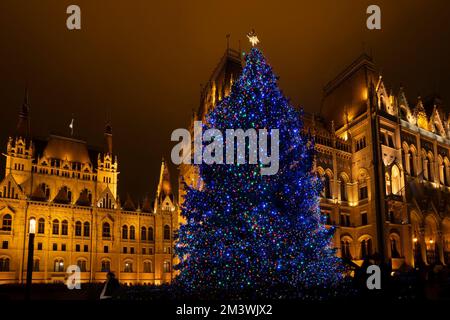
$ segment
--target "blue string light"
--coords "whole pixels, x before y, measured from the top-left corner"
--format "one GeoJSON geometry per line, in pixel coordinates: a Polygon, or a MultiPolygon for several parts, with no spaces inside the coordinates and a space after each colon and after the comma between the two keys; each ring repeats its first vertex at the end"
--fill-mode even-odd
{"type": "Polygon", "coordinates": [[[239,165],[198,165],[203,187],[199,190],[188,187],[181,213],[186,219],[186,224],[180,226],[177,245],[175,249],[180,261],[176,267],[180,272],[176,281],[189,291],[204,290],[239,290],[263,288],[284,285],[297,288],[331,287],[342,279],[343,266],[330,244],[334,230],[325,226],[319,207],[320,182],[312,171],[314,155],[314,146],[304,134],[301,113],[291,106],[278,87],[277,78],[259,50],[254,47],[246,57],[246,64],[240,77],[233,85],[229,96],[223,99],[206,117],[205,129],[214,128],[224,131],[229,128],[254,129],[279,129],[280,134],[279,153],[279,170],[277,174],[264,176],[260,175],[260,165],[243,164],[239,165]]]}

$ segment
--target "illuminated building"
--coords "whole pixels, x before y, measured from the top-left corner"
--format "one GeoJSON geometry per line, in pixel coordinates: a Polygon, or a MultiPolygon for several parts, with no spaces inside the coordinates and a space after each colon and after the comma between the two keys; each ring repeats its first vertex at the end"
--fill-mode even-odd
{"type": "MultiPolygon", "coordinates": [[[[316,171],[323,181],[324,188],[321,195],[320,209],[327,217],[327,224],[336,226],[333,245],[338,249],[336,254],[361,264],[366,257],[372,257],[375,252],[391,263],[394,269],[439,263],[450,264],[450,116],[444,111],[441,101],[435,98],[419,99],[415,104],[410,104],[402,87],[396,94],[388,91],[370,56],[363,54],[324,87],[324,93],[319,114],[304,114],[305,130],[314,136],[316,149],[316,171]]],[[[200,105],[192,120],[204,120],[206,113],[219,101],[229,93],[233,80],[237,78],[242,68],[242,61],[239,53],[228,48],[202,92],[200,105]]],[[[180,180],[179,203],[183,202],[183,182],[198,188],[201,184],[194,166],[182,164],[180,168],[180,180]]]]}
{"type": "MultiPolygon", "coordinates": [[[[407,100],[405,92],[401,87],[395,95],[386,89],[383,79],[378,74],[370,56],[362,55],[326,86],[319,114],[305,114],[305,127],[315,138],[317,152],[316,169],[324,184],[321,200],[321,210],[327,217],[327,224],[336,226],[334,242],[338,255],[349,258],[360,264],[364,258],[376,252],[381,253],[397,268],[422,264],[450,263],[450,118],[437,97],[418,99],[414,104],[407,100]]],[[[117,194],[118,162],[112,147],[112,128],[108,125],[105,130],[105,148],[99,149],[89,147],[86,142],[72,137],[50,135],[45,141],[31,137],[29,131],[28,103],[25,99],[20,115],[16,134],[9,138],[6,148],[6,173],[0,184],[0,283],[23,283],[26,275],[27,227],[30,217],[37,220],[33,282],[62,282],[67,276],[65,270],[70,265],[79,265],[83,282],[105,281],[107,270],[113,271],[122,283],[145,284],[169,282],[173,276],[173,230],[177,228],[179,217],[178,203],[183,203],[183,182],[199,187],[201,183],[194,166],[180,165],[178,202],[174,198],[167,167],[163,161],[155,203],[149,199],[136,206],[129,197],[121,202],[117,194]]],[[[191,120],[204,120],[204,116],[219,101],[229,94],[231,86],[239,76],[242,66],[241,53],[228,49],[201,93],[201,104],[191,120]]]]}
{"type": "Polygon", "coordinates": [[[105,281],[107,271],[114,272],[119,281],[126,284],[158,284],[172,281],[172,264],[173,230],[177,225],[177,208],[170,182],[169,172],[164,160],[161,165],[160,177],[155,202],[147,199],[137,208],[130,198],[121,202],[117,193],[118,175],[118,159],[113,153],[113,138],[111,125],[107,125],[104,133],[106,146],[102,149],[92,148],[84,141],[69,137],[51,135],[45,140],[33,138],[30,134],[29,106],[26,98],[21,110],[16,135],[9,138],[6,153],[6,173],[0,184],[0,283],[23,283],[26,273],[28,221],[34,217],[37,222],[37,230],[35,239],[33,283],[50,283],[64,281],[67,276],[66,272],[68,265],[79,265],[81,272],[81,282],[105,281]]]}

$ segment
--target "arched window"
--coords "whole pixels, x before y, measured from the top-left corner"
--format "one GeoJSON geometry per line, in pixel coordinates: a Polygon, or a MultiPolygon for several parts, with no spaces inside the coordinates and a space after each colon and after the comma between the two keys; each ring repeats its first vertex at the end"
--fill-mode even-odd
{"type": "Polygon", "coordinates": [[[164,261],[163,266],[163,272],[166,273],[170,273],[171,271],[171,266],[169,261],[164,261]]]}
{"type": "Polygon", "coordinates": [[[369,195],[368,188],[368,175],[366,171],[361,169],[358,178],[358,184],[359,198],[360,202],[362,200],[368,199],[368,193],[369,195]]]}
{"type": "Polygon", "coordinates": [[[52,234],[54,235],[58,235],[59,233],[59,220],[55,219],[54,219],[52,223],[52,234]]]}
{"type": "Polygon", "coordinates": [[[152,271],[152,263],[149,261],[145,261],[143,265],[144,273],[151,273],[152,271]]]}
{"type": "Polygon", "coordinates": [[[153,241],[154,239],[154,234],[153,229],[154,228],[150,227],[148,229],[148,239],[149,241],[153,241]]]}
{"type": "Polygon", "coordinates": [[[341,257],[344,259],[352,259],[351,250],[350,251],[351,243],[351,242],[348,237],[344,237],[346,238],[341,239],[341,257]]]}
{"type": "Polygon", "coordinates": [[[78,220],[75,224],[75,236],[81,236],[82,234],[82,223],[79,221],[78,220]]]}
{"type": "Polygon", "coordinates": [[[101,200],[100,201],[99,206],[102,208],[110,209],[114,209],[115,208],[111,198],[110,197],[108,193],[106,193],[105,197],[101,200]]]}
{"type": "Polygon", "coordinates": [[[38,233],[40,234],[44,234],[45,232],[45,222],[44,218],[40,218],[38,221],[38,233]]]}
{"type": "Polygon", "coordinates": [[[323,179],[322,177],[323,189],[324,187],[323,193],[326,199],[331,199],[331,182],[330,178],[328,174],[324,174],[323,179]]]}
{"type": "Polygon", "coordinates": [[[401,189],[401,182],[400,171],[397,165],[393,165],[392,168],[391,172],[392,172],[391,178],[391,182],[392,194],[397,195],[400,193],[401,189]]]}
{"type": "Polygon", "coordinates": [[[108,222],[104,222],[103,225],[102,232],[102,236],[105,238],[109,238],[111,235],[110,224],[108,222]]]}
{"type": "Polygon", "coordinates": [[[415,164],[415,158],[414,160],[415,152],[414,154],[411,150],[408,152],[409,156],[409,172],[411,176],[415,176],[416,175],[415,164]]]}
{"type": "Polygon", "coordinates": [[[341,201],[348,201],[347,190],[347,181],[343,175],[341,175],[339,180],[340,184],[340,189],[341,201]]]}
{"type": "Polygon", "coordinates": [[[85,222],[83,226],[83,233],[84,237],[90,237],[90,226],[89,222],[85,222]]]}
{"type": "Polygon", "coordinates": [[[428,215],[425,219],[424,224],[424,237],[426,248],[427,261],[429,264],[433,264],[437,262],[440,256],[437,254],[438,246],[436,245],[438,229],[438,223],[436,218],[432,215],[428,215]]]}
{"type": "Polygon", "coordinates": [[[125,262],[124,272],[129,273],[133,272],[133,266],[132,262],[125,262]]]}
{"type": "Polygon", "coordinates": [[[101,272],[110,272],[111,268],[111,264],[109,260],[103,260],[101,264],[101,272]]]}
{"type": "Polygon", "coordinates": [[[128,226],[124,225],[122,228],[122,239],[128,239],[128,226]]]}
{"type": "Polygon", "coordinates": [[[170,240],[170,227],[167,225],[165,225],[164,228],[164,240],[170,240]]]}
{"type": "Polygon", "coordinates": [[[86,267],[86,260],[79,259],[77,262],[77,266],[79,267],[81,272],[86,272],[87,268],[86,267]]]}
{"type": "Polygon", "coordinates": [[[394,236],[392,236],[390,237],[391,253],[391,257],[394,258],[399,258],[400,256],[399,245],[398,238],[394,236]]]}
{"type": "Polygon", "coordinates": [[[63,220],[61,224],[61,234],[64,235],[68,235],[68,222],[67,220],[63,220]]]}
{"type": "Polygon", "coordinates": [[[66,271],[64,269],[64,261],[61,259],[56,259],[54,262],[54,272],[62,272],[66,271]]]}
{"type": "Polygon", "coordinates": [[[143,240],[143,241],[147,240],[147,230],[145,226],[144,225],[141,229],[141,240],[143,240]]]}
{"type": "Polygon", "coordinates": [[[369,237],[368,239],[362,240],[361,243],[361,259],[364,259],[370,257],[372,253],[372,241],[369,237]]]}
{"type": "Polygon", "coordinates": [[[325,192],[323,182],[323,172],[321,168],[318,168],[316,172],[316,176],[318,180],[320,180],[322,184],[322,188],[320,192],[320,196],[321,198],[325,198],[325,192]]]}
{"type": "Polygon", "coordinates": [[[35,259],[33,263],[33,271],[35,272],[39,272],[40,270],[40,261],[39,259],[35,259]]]}
{"type": "Polygon", "coordinates": [[[2,225],[2,230],[5,231],[11,231],[12,229],[12,216],[10,214],[6,214],[3,216],[2,225]]]}
{"type": "Polygon", "coordinates": [[[135,240],[135,228],[134,226],[130,226],[130,240],[135,240]]]}
{"type": "Polygon", "coordinates": [[[10,259],[8,258],[0,258],[0,272],[9,272],[10,270],[10,259]]]}
{"type": "Polygon", "coordinates": [[[390,195],[392,191],[391,186],[391,181],[390,176],[388,172],[386,172],[385,175],[386,194],[386,195],[390,195]]]}

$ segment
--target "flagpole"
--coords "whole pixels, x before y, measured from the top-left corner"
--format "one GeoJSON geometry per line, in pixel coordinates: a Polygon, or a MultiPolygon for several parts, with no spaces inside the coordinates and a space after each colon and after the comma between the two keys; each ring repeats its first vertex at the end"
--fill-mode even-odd
{"type": "Polygon", "coordinates": [[[73,136],[74,121],[74,119],[72,116],[71,123],[70,122],[69,127],[71,131],[71,136],[73,136]]]}

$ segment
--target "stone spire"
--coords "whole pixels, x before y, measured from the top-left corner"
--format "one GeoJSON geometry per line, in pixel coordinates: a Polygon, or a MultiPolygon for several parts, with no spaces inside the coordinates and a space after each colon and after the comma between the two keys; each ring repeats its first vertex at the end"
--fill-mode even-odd
{"type": "Polygon", "coordinates": [[[105,151],[112,156],[113,144],[112,125],[108,122],[105,127],[104,138],[105,136],[105,151]]]}
{"type": "Polygon", "coordinates": [[[162,160],[160,173],[160,177],[158,186],[157,191],[157,199],[161,199],[165,197],[166,196],[172,196],[172,189],[170,179],[170,175],[168,169],[168,167],[164,159],[164,157],[162,160]]]}
{"type": "Polygon", "coordinates": [[[163,157],[161,165],[160,176],[158,185],[157,190],[155,202],[155,211],[158,206],[159,206],[168,201],[170,206],[174,206],[174,198],[172,190],[172,188],[170,180],[170,176],[167,164],[163,157]]]}
{"type": "Polygon", "coordinates": [[[24,101],[22,105],[19,113],[19,117],[17,125],[16,134],[21,137],[25,138],[29,138],[30,136],[30,128],[29,109],[30,111],[29,104],[28,93],[28,89],[26,89],[25,92],[24,101]]]}

